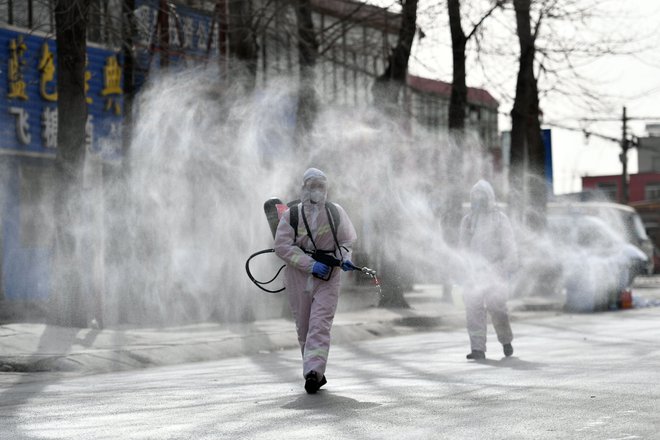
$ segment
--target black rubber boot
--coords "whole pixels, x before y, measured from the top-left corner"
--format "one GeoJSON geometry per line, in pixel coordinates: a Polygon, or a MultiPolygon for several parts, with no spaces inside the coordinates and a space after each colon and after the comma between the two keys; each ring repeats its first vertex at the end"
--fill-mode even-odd
{"type": "Polygon", "coordinates": [[[485,359],[485,353],[484,351],[476,350],[472,350],[472,352],[466,356],[467,359],[480,360],[485,359]]]}
{"type": "Polygon", "coordinates": [[[504,354],[506,357],[510,357],[512,355],[514,350],[513,349],[512,345],[510,343],[508,344],[503,344],[503,350],[504,354]]]}
{"type": "Polygon", "coordinates": [[[308,394],[315,394],[322,385],[321,381],[318,380],[318,374],[314,371],[310,371],[305,377],[305,389],[308,394]]]}

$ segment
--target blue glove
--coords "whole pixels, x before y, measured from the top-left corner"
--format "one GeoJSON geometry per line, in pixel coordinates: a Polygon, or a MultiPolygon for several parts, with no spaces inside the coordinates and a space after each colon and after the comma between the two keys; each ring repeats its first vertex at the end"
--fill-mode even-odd
{"type": "Polygon", "coordinates": [[[346,260],[341,263],[341,267],[343,271],[355,270],[353,263],[349,260],[346,260]]]}
{"type": "Polygon", "coordinates": [[[329,274],[330,268],[326,265],[320,262],[315,262],[313,266],[312,272],[313,274],[321,277],[325,277],[329,274]]]}

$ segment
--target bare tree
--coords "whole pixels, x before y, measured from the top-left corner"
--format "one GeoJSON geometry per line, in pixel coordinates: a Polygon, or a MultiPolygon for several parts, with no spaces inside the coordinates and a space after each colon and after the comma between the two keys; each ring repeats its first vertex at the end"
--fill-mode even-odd
{"type": "MultiPolygon", "coordinates": [[[[406,85],[408,67],[412,46],[416,32],[417,8],[418,0],[402,0],[402,18],[400,26],[397,45],[390,54],[385,72],[376,79],[373,87],[374,103],[389,113],[396,113],[400,98],[401,91],[406,85]]],[[[410,286],[411,282],[408,270],[400,265],[398,255],[383,255],[381,259],[382,263],[381,271],[382,293],[379,303],[379,307],[410,307],[403,294],[410,286]]],[[[393,217],[391,217],[389,228],[397,228],[393,217]]]]}
{"type": "Polygon", "coordinates": [[[482,27],[487,19],[498,9],[502,7],[506,0],[497,0],[490,7],[473,25],[468,34],[463,30],[461,8],[460,0],[447,0],[447,6],[452,44],[452,58],[453,64],[452,85],[448,115],[449,115],[448,125],[450,130],[456,130],[463,131],[465,127],[465,121],[467,101],[466,66],[466,50],[468,42],[473,38],[482,27]]]}
{"type": "Polygon", "coordinates": [[[416,31],[417,12],[418,0],[401,0],[402,10],[402,16],[397,45],[390,54],[388,58],[388,63],[385,72],[380,76],[376,80],[373,91],[375,100],[378,105],[383,105],[390,110],[395,109],[399,101],[399,96],[402,89],[406,84],[407,73],[409,60],[416,31]]]}
{"type": "Polygon", "coordinates": [[[539,101],[537,80],[534,70],[537,38],[542,21],[541,15],[532,28],[531,7],[532,0],[513,0],[516,19],[516,26],[520,50],[519,67],[516,85],[516,93],[512,113],[510,186],[514,191],[513,201],[525,200],[531,209],[526,219],[533,226],[538,226],[544,217],[547,194],[545,183],[545,153],[541,134],[539,101]],[[527,193],[522,197],[515,193],[517,189],[522,189],[527,193]],[[526,172],[530,175],[530,179],[525,179],[526,172]]]}
{"type": "Polygon", "coordinates": [[[314,90],[315,74],[315,68],[318,56],[319,46],[314,28],[311,5],[309,0],[296,0],[295,5],[297,28],[300,79],[297,114],[297,128],[299,133],[303,132],[309,129],[313,123],[318,106],[318,99],[314,90]]]}
{"type": "Polygon", "coordinates": [[[54,256],[56,312],[56,322],[65,325],[83,327],[88,325],[89,298],[85,288],[82,265],[80,236],[75,231],[78,222],[83,215],[81,193],[83,164],[85,156],[85,130],[87,119],[87,109],[85,89],[86,38],[88,2],[83,0],[56,0],[54,5],[56,26],[58,79],[57,83],[58,103],[58,145],[56,163],[59,180],[56,205],[56,234],[54,256]]]}
{"type": "Polygon", "coordinates": [[[124,60],[123,76],[124,106],[123,148],[125,157],[130,142],[133,112],[133,101],[136,93],[135,74],[135,69],[136,63],[134,50],[134,41],[137,36],[137,26],[135,14],[135,0],[122,0],[122,7],[121,34],[122,44],[122,49],[124,60]]]}
{"type": "Polygon", "coordinates": [[[247,90],[252,90],[255,84],[257,71],[258,49],[256,38],[255,25],[253,21],[254,14],[253,9],[253,5],[251,0],[229,0],[228,8],[229,14],[228,20],[229,56],[231,71],[238,73],[244,84],[247,90]]]}
{"type": "Polygon", "coordinates": [[[525,219],[532,226],[542,225],[548,190],[545,172],[545,153],[541,135],[541,103],[558,108],[564,106],[579,114],[586,112],[602,111],[609,95],[599,88],[601,80],[585,74],[582,68],[606,54],[630,54],[643,36],[622,32],[619,26],[612,27],[613,16],[599,0],[515,0],[502,2],[503,15],[497,17],[500,31],[479,39],[479,44],[474,53],[477,67],[487,78],[490,89],[496,91],[503,99],[512,101],[512,135],[509,201],[514,214],[525,219]],[[514,88],[509,80],[510,71],[501,67],[513,64],[515,58],[519,67],[514,88]],[[501,30],[508,30],[516,39],[518,44],[514,46],[501,30]]]}

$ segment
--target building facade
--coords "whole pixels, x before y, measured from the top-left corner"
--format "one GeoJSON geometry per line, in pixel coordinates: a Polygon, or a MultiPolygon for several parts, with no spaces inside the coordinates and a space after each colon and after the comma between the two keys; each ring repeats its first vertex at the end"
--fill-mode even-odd
{"type": "MultiPolygon", "coordinates": [[[[630,204],[648,201],[655,201],[660,200],[660,172],[642,172],[635,174],[631,174],[628,181],[629,199],[630,204]]],[[[582,178],[582,184],[583,190],[588,190],[600,192],[606,198],[615,202],[621,200],[622,196],[622,179],[621,175],[607,175],[603,176],[586,176],[582,178]]]]}
{"type": "MultiPolygon", "coordinates": [[[[407,81],[409,88],[411,114],[418,123],[426,129],[430,131],[447,128],[448,114],[452,84],[446,82],[419,77],[409,74],[407,81]]],[[[496,155],[500,148],[498,125],[498,101],[486,90],[472,87],[468,87],[466,119],[466,130],[476,132],[485,149],[496,155]]]]}

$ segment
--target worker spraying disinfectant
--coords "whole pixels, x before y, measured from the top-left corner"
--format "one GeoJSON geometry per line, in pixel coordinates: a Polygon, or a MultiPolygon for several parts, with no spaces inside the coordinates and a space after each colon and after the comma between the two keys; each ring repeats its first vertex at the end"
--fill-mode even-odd
{"type": "Polygon", "coordinates": [[[258,254],[274,252],[286,263],[285,282],[289,303],[296,322],[297,333],[303,359],[303,376],[305,380],[305,390],[312,395],[327,382],[325,373],[330,343],[330,332],[339,297],[341,275],[340,267],[343,271],[357,270],[369,275],[378,283],[375,270],[355,266],[351,261],[351,247],[358,236],[349,217],[340,205],[327,201],[328,180],[323,172],[312,167],[303,174],[301,201],[284,205],[277,199],[268,200],[264,207],[275,238],[275,249],[269,249],[253,254],[246,263],[246,269],[252,281],[265,291],[275,293],[283,290],[270,290],[262,287],[278,277],[266,282],[257,281],[250,273],[249,261],[258,254]],[[274,229],[274,222],[278,217],[280,221],[274,229]]]}

